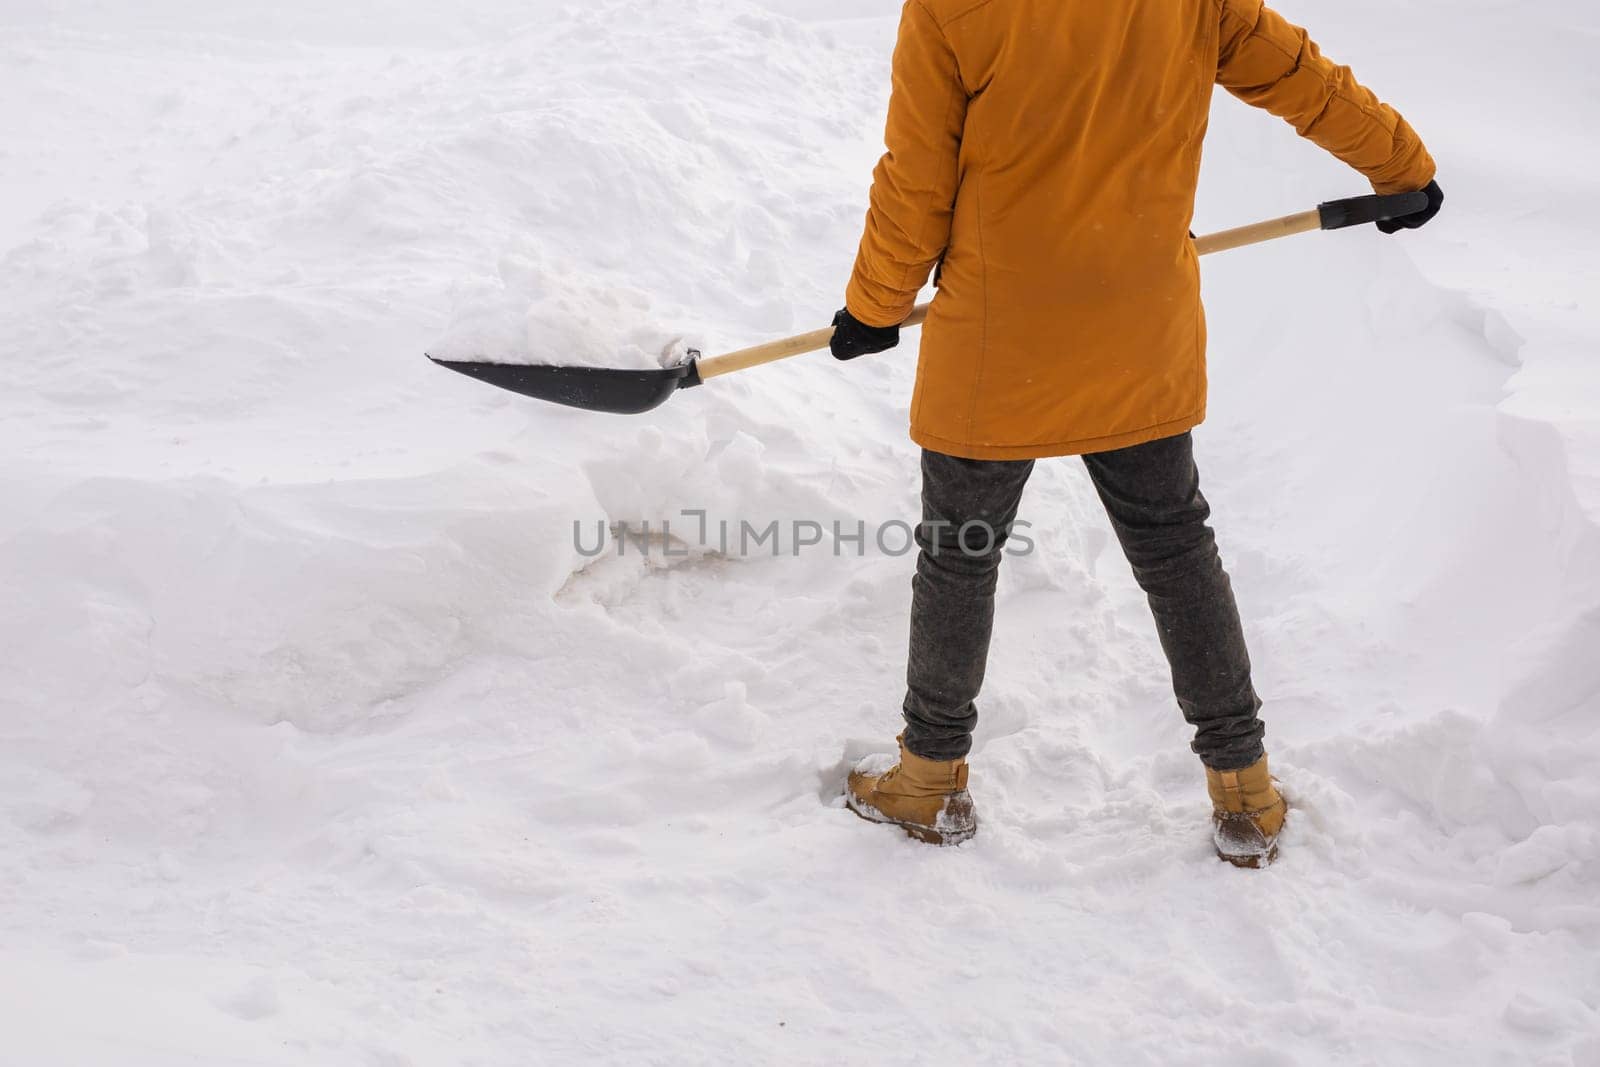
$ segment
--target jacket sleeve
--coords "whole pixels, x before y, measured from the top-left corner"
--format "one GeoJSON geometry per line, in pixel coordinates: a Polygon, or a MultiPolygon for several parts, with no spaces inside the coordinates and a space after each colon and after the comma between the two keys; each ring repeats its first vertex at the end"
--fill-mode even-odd
{"type": "Polygon", "coordinates": [[[1379,194],[1419,191],[1434,178],[1437,167],[1418,136],[1402,117],[1356,80],[1350,69],[1327,60],[1305,30],[1293,25],[1259,0],[1221,0],[1221,29],[1218,83],[1245,102],[1267,110],[1291,123],[1301,134],[1368,177],[1379,194]]]}
{"type": "Polygon", "coordinates": [[[860,322],[879,327],[901,324],[910,314],[916,298],[948,246],[959,177],[959,155],[969,96],[962,82],[954,52],[941,28],[921,0],[909,0],[904,9],[893,64],[893,86],[885,139],[888,150],[876,168],[865,231],[846,296],[847,307],[860,322]]]}

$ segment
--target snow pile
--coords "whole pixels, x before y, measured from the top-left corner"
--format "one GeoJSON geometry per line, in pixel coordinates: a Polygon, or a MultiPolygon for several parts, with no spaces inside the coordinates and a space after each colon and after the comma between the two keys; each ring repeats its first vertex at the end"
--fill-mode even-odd
{"type": "Polygon", "coordinates": [[[642,289],[590,291],[541,266],[529,256],[509,253],[500,262],[498,279],[475,281],[463,286],[447,333],[429,347],[429,354],[442,361],[564,365],[625,369],[647,369],[677,366],[689,358],[687,342],[650,326],[653,313],[651,299],[642,289]]]}
{"type": "MultiPolygon", "coordinates": [[[[1079,466],[1042,463],[1024,506],[1039,551],[1009,560],[971,781],[984,829],[959,851],[924,850],[841,810],[847,768],[893,747],[912,566],[891,526],[917,515],[917,455],[904,436],[912,352],[840,366],[820,355],[717,380],[635,420],[545,408],[436,369],[422,355],[649,367],[675,338],[714,353],[827,323],[859,238],[898,3],[711,2],[278,4],[2,5],[0,323],[10,378],[0,408],[0,1060],[51,1065],[834,1061],[893,1054],[936,1031],[950,1053],[1019,1062],[1588,1064],[1600,1059],[1600,777],[1600,471],[1594,209],[1570,175],[1591,150],[1544,102],[1557,81],[1571,100],[1597,99],[1576,1],[1525,10],[1303,1],[1286,7],[1406,111],[1443,160],[1449,220],[1399,241],[1364,232],[1313,236],[1207,260],[1216,405],[1199,453],[1258,662],[1275,764],[1297,806],[1280,866],[1258,878],[1218,866],[1209,851],[1204,794],[1143,604],[1079,466]],[[1543,55],[1507,56],[1516,20],[1538,19],[1543,55]],[[1481,89],[1457,71],[1526,66],[1481,89]],[[739,551],[743,525],[775,535],[739,551]]],[[[1219,101],[1196,230],[1215,230],[1361,191],[1357,180],[1275,122],[1219,101]]]]}

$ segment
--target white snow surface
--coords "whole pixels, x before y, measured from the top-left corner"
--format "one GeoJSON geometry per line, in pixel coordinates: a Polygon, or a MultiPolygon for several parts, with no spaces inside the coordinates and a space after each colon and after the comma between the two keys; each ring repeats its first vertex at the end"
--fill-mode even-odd
{"type": "MultiPolygon", "coordinates": [[[[841,298],[878,153],[895,2],[393,1],[0,0],[0,704],[0,1065],[858,1063],[910,1058],[1071,1064],[1600,1064],[1600,222],[1595,205],[1599,21],[1588,1],[1286,0],[1280,6],[1407,113],[1440,158],[1447,213],[1421,234],[1310,236],[1207,261],[1215,407],[1197,445],[1257,661],[1275,766],[1295,807],[1276,868],[1244,873],[1213,859],[1204,789],[1145,608],[1077,462],[1042,463],[1024,506],[1039,551],[1008,562],[971,780],[982,833],[961,849],[933,850],[849,816],[840,795],[851,764],[894,747],[912,560],[880,549],[741,554],[699,544],[681,510],[752,525],[914,520],[918,455],[904,433],[916,345],[843,368],[821,354],[715,381],[633,420],[548,408],[438,370],[422,354],[450,325],[511,357],[650,361],[675,336],[712,353],[824,325],[841,298]],[[584,557],[577,522],[655,524],[656,554],[584,557]]],[[[1219,96],[1196,225],[1203,233],[1362,191],[1361,181],[1270,117],[1219,96]]]]}

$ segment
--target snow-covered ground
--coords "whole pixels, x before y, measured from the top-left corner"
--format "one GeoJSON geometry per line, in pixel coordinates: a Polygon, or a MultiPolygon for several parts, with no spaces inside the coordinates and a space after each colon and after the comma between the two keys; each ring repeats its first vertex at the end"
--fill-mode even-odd
{"type": "MultiPolygon", "coordinates": [[[[916,517],[917,457],[904,432],[914,347],[843,368],[821,355],[720,380],[634,420],[544,408],[433,368],[421,354],[469,301],[506,290],[619,337],[657,330],[715,352],[826,324],[851,266],[886,95],[894,0],[349,2],[0,0],[0,1034],[0,1064],[13,1065],[703,1063],[1021,1062],[1102,1064],[1600,1064],[1600,228],[1596,186],[1600,18],[1588,0],[1286,0],[1280,6],[1407,113],[1441,160],[1447,214],[1420,235],[1317,235],[1207,261],[1215,403],[1198,445],[1259,665],[1276,767],[1297,806],[1280,865],[1261,875],[1221,866],[1208,851],[1205,795],[1143,605],[1077,463],[1043,464],[1025,506],[1039,551],[1010,561],[972,779],[985,827],[970,846],[935,851],[849,817],[837,800],[849,761],[889,746],[898,722],[910,558],[860,551],[584,557],[572,529],[706,512],[710,522],[880,524],[916,517]]],[[[1361,181],[1268,117],[1220,97],[1196,229],[1215,230],[1362,191],[1361,181]]]]}

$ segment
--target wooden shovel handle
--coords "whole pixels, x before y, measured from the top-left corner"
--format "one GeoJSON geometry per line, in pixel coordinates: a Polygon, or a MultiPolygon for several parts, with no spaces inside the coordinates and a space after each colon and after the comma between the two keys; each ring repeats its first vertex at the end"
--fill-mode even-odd
{"type": "Polygon", "coordinates": [[[1258,223],[1197,238],[1194,243],[1198,254],[1203,256],[1323,229],[1323,215],[1320,209],[1258,223]]]}
{"type": "MultiPolygon", "coordinates": [[[[700,359],[697,363],[699,379],[705,380],[828,348],[834,332],[832,326],[797,336],[714,357],[700,359]]],[[[1318,209],[1198,238],[1194,241],[1198,254],[1203,256],[1318,230],[1323,227],[1322,214],[1318,209]]],[[[932,304],[917,305],[901,328],[909,328],[922,325],[928,316],[932,304]]]]}
{"type": "MultiPolygon", "coordinates": [[[[699,377],[704,380],[828,348],[834,333],[834,327],[824,329],[715,357],[700,359],[697,364],[699,377]]],[[[932,307],[930,303],[917,306],[902,325],[903,329],[923,325],[932,307]]]]}

